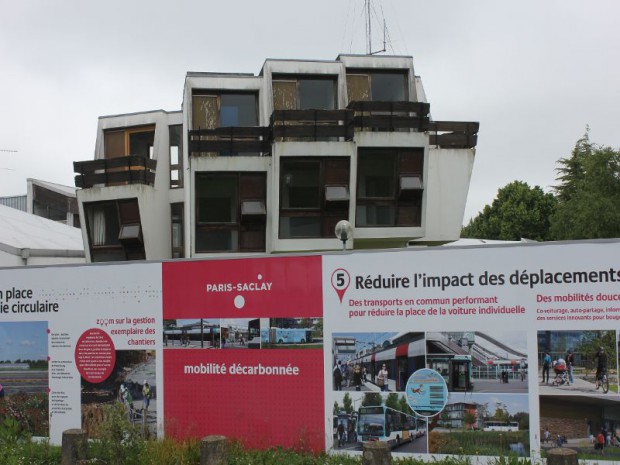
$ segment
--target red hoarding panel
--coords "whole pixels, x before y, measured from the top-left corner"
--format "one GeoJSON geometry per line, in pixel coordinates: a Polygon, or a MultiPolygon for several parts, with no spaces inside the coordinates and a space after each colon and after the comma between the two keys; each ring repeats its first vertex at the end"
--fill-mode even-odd
{"type": "Polygon", "coordinates": [[[244,259],[178,262],[168,262],[163,264],[163,302],[165,319],[184,318],[235,318],[318,317],[322,315],[321,257],[316,256],[308,257],[279,257],[255,259],[244,259]]]}
{"type": "Polygon", "coordinates": [[[244,350],[210,349],[164,349],[164,371],[166,434],[177,437],[198,436],[217,434],[240,440],[249,448],[264,448],[279,446],[320,451],[324,449],[325,439],[323,356],[323,349],[248,349],[244,350]]]}

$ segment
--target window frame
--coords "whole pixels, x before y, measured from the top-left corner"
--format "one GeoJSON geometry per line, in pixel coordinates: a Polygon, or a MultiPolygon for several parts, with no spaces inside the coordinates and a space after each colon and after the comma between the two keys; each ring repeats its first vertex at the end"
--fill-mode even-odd
{"type": "Polygon", "coordinates": [[[423,173],[424,169],[424,148],[420,147],[394,148],[371,148],[359,148],[358,153],[357,180],[355,224],[358,228],[412,227],[420,227],[422,223],[423,194],[425,189],[423,173]],[[391,180],[392,192],[391,196],[377,196],[361,195],[365,190],[362,185],[366,178],[360,173],[364,167],[365,159],[379,160],[388,156],[392,157],[393,171],[391,180]],[[360,221],[360,208],[391,206],[391,221],[387,224],[375,222],[369,223],[367,213],[364,225],[360,221]],[[419,178],[420,188],[403,189],[401,185],[402,178],[413,178],[419,178]],[[408,220],[411,216],[414,220],[408,220]]]}
{"type": "Polygon", "coordinates": [[[194,249],[196,253],[262,252],[266,251],[266,215],[256,214],[243,214],[242,209],[243,203],[249,201],[262,202],[266,213],[267,172],[227,171],[202,171],[195,173],[195,183],[194,196],[195,200],[194,211],[194,249]],[[198,185],[210,178],[223,178],[235,179],[235,221],[215,222],[199,221],[200,201],[198,197],[198,185]],[[231,249],[199,247],[199,241],[201,234],[226,231],[231,233],[231,249]],[[247,182],[260,182],[257,195],[248,195],[242,191],[248,189],[247,182]],[[257,246],[245,246],[253,240],[252,244],[260,244],[257,246]]]}
{"type": "Polygon", "coordinates": [[[340,220],[349,218],[350,194],[350,178],[351,162],[350,157],[331,156],[317,157],[306,156],[302,157],[290,156],[280,158],[279,197],[278,228],[278,239],[320,239],[333,237],[335,224],[340,220]],[[317,188],[318,194],[318,204],[314,207],[284,207],[284,192],[283,187],[287,174],[285,165],[290,164],[302,165],[314,162],[319,165],[319,172],[317,188]],[[288,228],[288,234],[285,234],[284,223],[290,218],[318,218],[319,235],[297,235],[291,234],[290,222],[288,228]],[[347,200],[327,200],[326,191],[329,186],[345,187],[347,192],[347,200]],[[327,165],[341,162],[339,169],[343,171],[339,178],[333,179],[327,178],[333,174],[327,165]]]}

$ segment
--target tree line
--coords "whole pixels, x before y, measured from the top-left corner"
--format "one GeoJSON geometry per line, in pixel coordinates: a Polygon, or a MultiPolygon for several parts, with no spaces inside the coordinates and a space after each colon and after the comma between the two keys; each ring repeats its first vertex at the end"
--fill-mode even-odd
{"type": "Polygon", "coordinates": [[[610,238],[620,237],[620,150],[592,143],[589,138],[589,130],[578,140],[570,156],[558,159],[557,183],[549,193],[538,186],[530,187],[525,181],[514,181],[499,189],[496,198],[462,229],[461,237],[517,241],[523,238],[540,241],[610,238]]]}

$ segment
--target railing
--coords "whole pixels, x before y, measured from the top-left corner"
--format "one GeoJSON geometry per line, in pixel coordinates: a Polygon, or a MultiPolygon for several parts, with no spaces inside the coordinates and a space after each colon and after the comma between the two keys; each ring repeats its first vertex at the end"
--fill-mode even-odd
{"type": "Polygon", "coordinates": [[[477,142],[477,133],[479,129],[479,122],[460,122],[434,121],[429,123],[429,144],[444,148],[472,148],[476,146],[477,142]]]}
{"type": "Polygon", "coordinates": [[[355,128],[379,131],[412,130],[423,132],[428,130],[430,104],[421,102],[414,102],[358,101],[353,101],[347,107],[355,112],[353,120],[353,124],[355,128]]]}
{"type": "Polygon", "coordinates": [[[153,185],[155,180],[156,161],[143,156],[131,155],[121,157],[74,162],[74,172],[79,174],[75,176],[75,185],[79,188],[89,188],[99,184],[106,185],[140,184],[153,185]]]}
{"type": "Polygon", "coordinates": [[[266,127],[223,127],[212,129],[198,129],[189,131],[189,149],[190,155],[205,153],[222,153],[235,154],[241,152],[259,153],[269,155],[271,152],[270,128],[266,127]]]}
{"type": "Polygon", "coordinates": [[[274,110],[270,119],[270,126],[274,140],[279,139],[308,140],[314,141],[327,140],[331,138],[343,138],[350,141],[353,137],[352,112],[348,110],[274,110]]]}

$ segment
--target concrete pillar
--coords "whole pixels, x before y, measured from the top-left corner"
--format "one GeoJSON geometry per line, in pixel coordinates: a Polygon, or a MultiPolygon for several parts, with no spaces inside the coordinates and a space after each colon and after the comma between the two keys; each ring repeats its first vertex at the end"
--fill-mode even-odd
{"type": "Polygon", "coordinates": [[[389,444],[387,442],[377,441],[369,442],[363,444],[362,465],[391,465],[391,452],[389,444]]]}
{"type": "Polygon", "coordinates": [[[77,461],[87,457],[88,447],[86,432],[81,429],[68,429],[63,432],[62,436],[61,459],[61,465],[76,465],[77,461]]]}
{"type": "Polygon", "coordinates": [[[227,438],[224,436],[214,435],[212,436],[207,436],[201,440],[201,452],[200,465],[226,465],[227,461],[227,438]]]}

